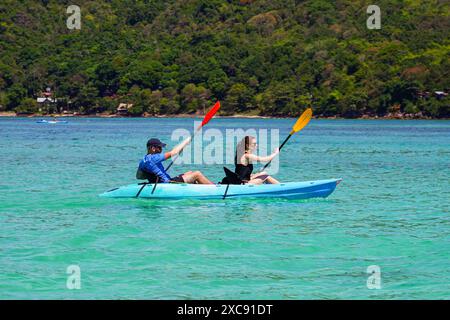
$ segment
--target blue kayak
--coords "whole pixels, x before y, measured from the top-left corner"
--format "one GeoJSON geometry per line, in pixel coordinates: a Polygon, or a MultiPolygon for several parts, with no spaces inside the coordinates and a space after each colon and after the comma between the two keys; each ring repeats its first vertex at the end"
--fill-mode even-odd
{"type": "MultiPolygon", "coordinates": [[[[214,185],[188,184],[180,183],[164,183],[158,184],[152,195],[153,184],[147,183],[132,184],[110,190],[100,195],[100,197],[111,198],[136,198],[161,199],[222,199],[228,185],[214,185]]],[[[324,198],[330,195],[335,189],[342,179],[330,179],[328,180],[322,180],[299,182],[289,182],[277,184],[271,184],[253,185],[249,184],[241,185],[230,185],[225,198],[274,198],[297,199],[306,199],[320,197],[324,198]]]]}

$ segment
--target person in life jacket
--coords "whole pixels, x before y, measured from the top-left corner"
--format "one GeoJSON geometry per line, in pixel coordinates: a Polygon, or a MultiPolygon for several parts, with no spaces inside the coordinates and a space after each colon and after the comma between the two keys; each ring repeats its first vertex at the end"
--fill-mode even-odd
{"type": "Polygon", "coordinates": [[[158,139],[153,138],[147,141],[147,155],[141,160],[135,177],[142,180],[146,179],[151,183],[168,183],[172,182],[179,183],[183,183],[214,184],[199,171],[189,171],[174,177],[170,177],[163,166],[162,162],[176,155],[190,142],[191,138],[189,137],[170,151],[163,153],[162,150],[166,145],[158,139]]]}

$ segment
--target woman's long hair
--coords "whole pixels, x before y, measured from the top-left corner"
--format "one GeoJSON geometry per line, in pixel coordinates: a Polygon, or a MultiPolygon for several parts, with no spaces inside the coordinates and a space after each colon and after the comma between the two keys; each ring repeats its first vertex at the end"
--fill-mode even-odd
{"type": "Polygon", "coordinates": [[[242,156],[249,151],[250,143],[253,139],[256,139],[252,136],[245,136],[237,145],[235,156],[235,165],[238,164],[242,164],[241,161],[242,156]]]}

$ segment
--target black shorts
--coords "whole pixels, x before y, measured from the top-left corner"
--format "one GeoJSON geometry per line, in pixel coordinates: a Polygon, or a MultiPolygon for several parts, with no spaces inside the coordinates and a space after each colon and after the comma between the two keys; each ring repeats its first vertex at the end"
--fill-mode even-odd
{"type": "Polygon", "coordinates": [[[170,182],[179,183],[183,183],[185,182],[182,176],[182,174],[179,175],[171,178],[170,182]]]}

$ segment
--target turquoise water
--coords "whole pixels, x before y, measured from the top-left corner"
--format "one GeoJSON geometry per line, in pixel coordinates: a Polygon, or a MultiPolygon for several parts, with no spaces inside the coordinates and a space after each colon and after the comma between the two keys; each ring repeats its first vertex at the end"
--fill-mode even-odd
{"type": "MultiPolygon", "coordinates": [[[[164,201],[101,199],[96,195],[108,189],[133,182],[136,166],[143,154],[146,140],[153,135],[169,142],[173,128],[193,129],[192,119],[69,119],[70,123],[55,125],[37,124],[35,119],[0,118],[0,299],[116,299],[394,299],[450,299],[450,293],[450,187],[450,121],[390,121],[314,120],[300,133],[292,138],[281,153],[279,179],[285,182],[343,177],[343,181],[329,198],[304,201],[271,200],[189,201],[164,201]],[[79,265],[81,272],[81,290],[69,290],[66,286],[68,265],[79,265]],[[366,284],[369,275],[366,271],[370,265],[380,266],[382,288],[369,290],[366,284]]],[[[280,128],[283,138],[289,131],[295,119],[214,119],[207,128],[280,128]]],[[[178,166],[173,167],[173,174],[189,169],[200,169],[215,182],[222,178],[221,165],[178,166]]]]}

